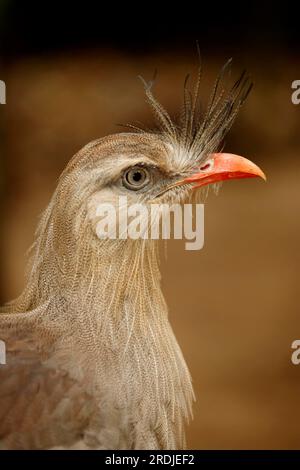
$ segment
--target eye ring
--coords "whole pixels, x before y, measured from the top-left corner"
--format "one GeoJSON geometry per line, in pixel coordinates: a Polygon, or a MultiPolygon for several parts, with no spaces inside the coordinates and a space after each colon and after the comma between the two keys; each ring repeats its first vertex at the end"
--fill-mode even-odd
{"type": "Polygon", "coordinates": [[[150,180],[150,176],[149,172],[146,168],[139,166],[135,166],[130,168],[125,171],[122,178],[123,184],[127,189],[133,190],[137,191],[143,188],[148,184],[150,180]]]}

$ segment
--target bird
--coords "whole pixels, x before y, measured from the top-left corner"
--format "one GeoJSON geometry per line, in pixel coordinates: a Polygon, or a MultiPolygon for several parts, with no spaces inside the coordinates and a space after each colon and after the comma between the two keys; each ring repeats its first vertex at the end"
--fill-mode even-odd
{"type": "Polygon", "coordinates": [[[265,178],[263,171],[251,161],[237,155],[223,152],[225,138],[253,85],[245,72],[228,88],[226,82],[228,63],[222,69],[214,85],[206,109],[202,109],[199,97],[201,69],[192,90],[186,78],[184,85],[182,105],[178,118],[174,120],[153,93],[154,80],[144,82],[145,96],[156,119],[156,126],[150,130],[129,124],[126,131],[99,138],[87,144],[71,159],[62,173],[49,204],[40,218],[31,249],[24,290],[17,298],[0,308],[0,339],[6,346],[6,365],[0,365],[0,449],[186,449],[185,429],[192,416],[192,407],[195,398],[190,374],[170,323],[168,308],[162,291],[159,263],[159,244],[157,240],[124,238],[100,239],[97,233],[97,209],[101,203],[116,205],[120,196],[126,196],[130,204],[141,203],[148,208],[154,203],[184,203],[192,198],[195,202],[202,189],[229,179],[257,177],[265,178]]]}

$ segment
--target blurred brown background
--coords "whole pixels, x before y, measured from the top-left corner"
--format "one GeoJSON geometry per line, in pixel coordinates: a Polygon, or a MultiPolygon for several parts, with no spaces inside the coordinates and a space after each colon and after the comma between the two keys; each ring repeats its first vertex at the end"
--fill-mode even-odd
{"type": "Polygon", "coordinates": [[[257,180],[225,182],[218,198],[211,192],[205,207],[205,246],[201,252],[185,252],[183,242],[169,242],[167,258],[162,264],[164,290],[170,310],[170,317],[193,377],[197,400],[194,409],[195,417],[188,430],[188,447],[201,449],[268,448],[300,448],[300,368],[291,363],[291,342],[300,338],[299,287],[300,258],[299,243],[300,221],[299,179],[300,175],[300,107],[291,103],[291,82],[300,78],[299,44],[293,12],[274,9],[271,17],[268,11],[249,9],[248,16],[236,9],[227,22],[220,11],[212,23],[198,24],[190,15],[181,31],[162,28],[164,16],[146,33],[142,34],[143,24],[133,32],[119,10],[119,22],[110,23],[101,9],[98,16],[89,10],[82,17],[82,11],[63,11],[55,4],[38,13],[33,6],[25,11],[14,2],[0,3],[1,79],[6,81],[8,103],[0,108],[1,192],[1,299],[6,301],[17,295],[23,287],[26,252],[31,243],[38,218],[54,190],[58,176],[72,155],[90,140],[121,130],[114,124],[140,121],[151,125],[151,118],[137,74],[150,79],[156,67],[159,72],[155,93],[173,115],[178,112],[185,73],[196,71],[195,39],[199,39],[204,61],[202,95],[205,99],[220,67],[232,55],[236,58],[233,69],[234,76],[246,65],[256,84],[226,143],[226,149],[250,158],[262,167],[268,178],[267,184],[257,180]]]}

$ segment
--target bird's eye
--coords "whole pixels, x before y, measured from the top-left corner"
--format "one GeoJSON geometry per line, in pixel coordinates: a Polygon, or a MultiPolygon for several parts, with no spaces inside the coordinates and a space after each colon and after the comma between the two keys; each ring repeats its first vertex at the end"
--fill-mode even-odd
{"type": "Polygon", "coordinates": [[[124,172],[123,177],[123,183],[126,188],[133,190],[137,190],[141,189],[146,186],[149,182],[150,178],[149,171],[146,169],[142,167],[134,166],[136,167],[132,167],[124,172]]]}

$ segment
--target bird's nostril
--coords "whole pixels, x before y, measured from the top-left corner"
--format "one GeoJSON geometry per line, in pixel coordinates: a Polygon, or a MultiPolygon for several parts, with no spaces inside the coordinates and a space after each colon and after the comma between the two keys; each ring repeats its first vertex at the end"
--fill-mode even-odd
{"type": "Polygon", "coordinates": [[[200,170],[203,171],[209,168],[210,168],[210,163],[208,163],[200,167],[200,170]]]}

